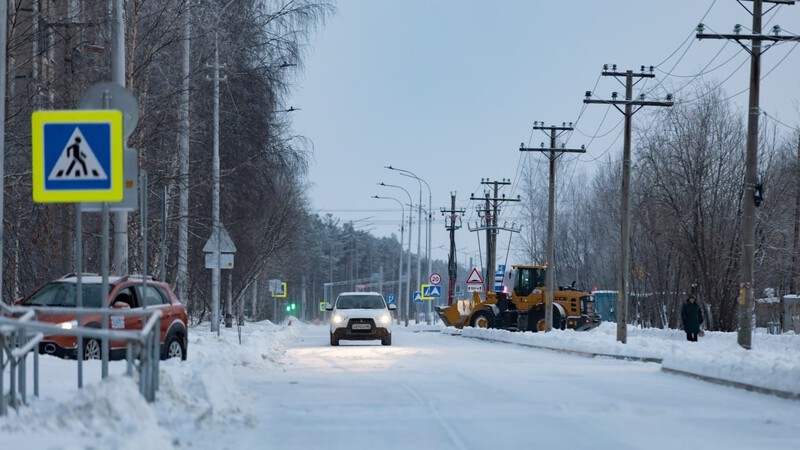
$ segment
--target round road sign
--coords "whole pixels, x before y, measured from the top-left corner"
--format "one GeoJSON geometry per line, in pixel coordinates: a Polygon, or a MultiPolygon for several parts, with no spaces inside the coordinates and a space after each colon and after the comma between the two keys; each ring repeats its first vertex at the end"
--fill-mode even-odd
{"type": "Polygon", "coordinates": [[[431,284],[435,285],[439,285],[441,282],[441,277],[438,273],[434,273],[430,275],[429,280],[431,284]]]}

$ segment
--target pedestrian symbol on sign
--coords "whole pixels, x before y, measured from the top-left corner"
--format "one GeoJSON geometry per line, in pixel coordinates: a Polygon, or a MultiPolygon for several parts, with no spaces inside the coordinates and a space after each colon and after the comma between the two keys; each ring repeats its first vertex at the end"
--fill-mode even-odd
{"type": "Polygon", "coordinates": [[[59,180],[77,180],[81,179],[92,180],[106,180],[108,177],[82,133],[80,129],[76,127],[54,166],[48,177],[48,181],[59,180]]]}

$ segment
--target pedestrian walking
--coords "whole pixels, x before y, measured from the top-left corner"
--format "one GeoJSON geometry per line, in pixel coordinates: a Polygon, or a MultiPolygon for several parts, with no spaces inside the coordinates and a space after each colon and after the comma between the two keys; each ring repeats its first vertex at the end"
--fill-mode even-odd
{"type": "Polygon", "coordinates": [[[703,315],[702,310],[696,302],[696,299],[694,295],[690,294],[681,309],[681,316],[683,328],[686,333],[688,341],[696,342],[700,331],[700,326],[703,322],[703,315]]]}

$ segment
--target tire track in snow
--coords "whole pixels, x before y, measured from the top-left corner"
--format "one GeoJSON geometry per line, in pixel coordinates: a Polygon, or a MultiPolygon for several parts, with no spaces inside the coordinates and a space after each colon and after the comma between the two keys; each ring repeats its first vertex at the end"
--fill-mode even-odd
{"type": "Polygon", "coordinates": [[[469,449],[459,437],[457,433],[453,430],[442,416],[439,411],[433,403],[423,398],[413,389],[407,383],[402,383],[402,387],[414,398],[419,402],[427,407],[432,413],[432,415],[441,426],[441,428],[445,431],[448,438],[453,443],[454,447],[463,450],[469,449]]]}

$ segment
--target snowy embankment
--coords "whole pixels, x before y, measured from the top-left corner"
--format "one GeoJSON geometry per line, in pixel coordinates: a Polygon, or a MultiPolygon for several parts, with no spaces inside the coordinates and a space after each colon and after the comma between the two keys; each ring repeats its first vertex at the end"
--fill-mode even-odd
{"type": "Polygon", "coordinates": [[[800,398],[800,336],[790,333],[771,335],[760,329],[753,335],[752,350],[743,349],[737,342],[737,333],[708,332],[695,343],[686,341],[685,333],[679,330],[645,329],[628,326],[627,343],[623,344],[616,340],[616,324],[606,322],[587,332],[576,332],[569,330],[554,330],[550,333],[512,332],[500,330],[466,328],[462,331],[451,327],[445,328],[443,332],[467,337],[493,340],[556,350],[622,358],[631,358],[661,362],[663,369],[681,372],[716,381],[772,393],[790,398],[800,398]]]}
{"type": "MultiPolygon", "coordinates": [[[[18,413],[11,407],[8,415],[0,418],[0,448],[52,448],[67,449],[99,448],[160,450],[182,447],[225,448],[229,443],[221,436],[196,437],[198,430],[224,429],[254,420],[249,413],[250,394],[231,382],[239,370],[267,373],[280,369],[287,343],[297,341],[299,328],[305,326],[295,319],[292,326],[273,324],[267,321],[242,326],[241,345],[236,328],[221,330],[220,334],[210,332],[207,324],[190,329],[187,361],[169,360],[160,362],[159,388],[155,403],[148,404],[139,392],[135,381],[124,375],[126,367],[123,361],[112,361],[109,366],[109,378],[102,382],[100,361],[86,361],[83,371],[83,389],[77,389],[76,361],[46,356],[40,357],[40,398],[32,396],[33,376],[30,362],[28,372],[28,405],[20,407],[18,413]]],[[[6,390],[8,376],[6,367],[6,390]]]]}

